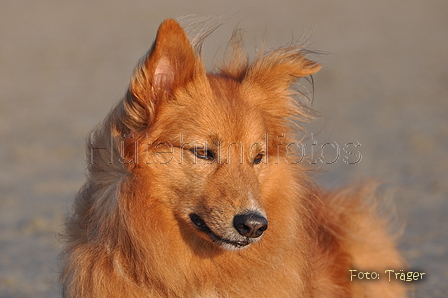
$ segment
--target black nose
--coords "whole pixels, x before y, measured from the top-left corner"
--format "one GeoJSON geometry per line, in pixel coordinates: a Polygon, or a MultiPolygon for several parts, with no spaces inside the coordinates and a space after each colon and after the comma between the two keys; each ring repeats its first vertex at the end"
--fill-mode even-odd
{"type": "Polygon", "coordinates": [[[233,224],[235,228],[239,233],[241,235],[246,237],[255,238],[260,237],[267,228],[268,226],[268,222],[266,218],[260,214],[251,212],[252,213],[246,213],[235,216],[233,220],[233,224]]]}

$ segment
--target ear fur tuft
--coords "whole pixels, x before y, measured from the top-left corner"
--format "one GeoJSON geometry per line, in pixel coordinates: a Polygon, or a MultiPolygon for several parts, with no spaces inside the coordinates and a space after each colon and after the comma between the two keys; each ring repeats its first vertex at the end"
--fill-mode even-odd
{"type": "Polygon", "coordinates": [[[283,89],[288,89],[290,85],[294,83],[301,78],[316,73],[321,67],[321,65],[306,58],[306,52],[300,46],[289,46],[291,47],[280,48],[258,55],[251,65],[245,79],[252,82],[256,82],[263,86],[269,85],[276,86],[283,89]]]}

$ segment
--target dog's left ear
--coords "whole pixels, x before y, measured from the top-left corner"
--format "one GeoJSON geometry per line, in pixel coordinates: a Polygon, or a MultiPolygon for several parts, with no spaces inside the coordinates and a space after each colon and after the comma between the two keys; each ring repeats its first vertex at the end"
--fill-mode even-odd
{"type": "Polygon", "coordinates": [[[129,90],[140,102],[150,107],[156,105],[161,96],[172,95],[177,88],[185,85],[199,75],[205,74],[205,70],[201,59],[197,57],[189,40],[186,33],[178,23],[172,19],[167,19],[159,27],[156,39],[152,47],[148,53],[137,67],[131,80],[129,90]]]}
{"type": "Polygon", "coordinates": [[[246,74],[244,80],[253,83],[257,83],[270,91],[284,91],[289,88],[291,84],[295,83],[300,78],[316,73],[321,67],[321,65],[306,58],[305,52],[299,47],[291,46],[274,50],[259,56],[253,61],[246,74]]]}

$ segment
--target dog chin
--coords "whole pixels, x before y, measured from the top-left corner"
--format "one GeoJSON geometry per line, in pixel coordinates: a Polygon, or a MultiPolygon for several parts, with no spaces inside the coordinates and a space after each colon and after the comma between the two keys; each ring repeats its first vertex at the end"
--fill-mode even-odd
{"type": "Polygon", "coordinates": [[[215,237],[211,238],[210,238],[214,244],[219,246],[226,250],[233,251],[242,250],[247,248],[253,243],[257,242],[259,239],[254,240],[254,239],[235,240],[231,240],[224,238],[216,239],[218,238],[212,239],[215,237]]]}
{"type": "MultiPolygon", "coordinates": [[[[223,249],[230,251],[237,251],[245,249],[249,247],[251,243],[244,244],[242,245],[238,243],[232,243],[224,242],[219,244],[223,249]]],[[[217,244],[219,243],[215,243],[217,244]]]]}
{"type": "Polygon", "coordinates": [[[216,235],[210,235],[207,240],[211,240],[212,243],[226,250],[231,251],[236,251],[246,249],[253,243],[258,242],[259,239],[251,239],[237,240],[235,241],[224,238],[222,238],[216,235]]]}

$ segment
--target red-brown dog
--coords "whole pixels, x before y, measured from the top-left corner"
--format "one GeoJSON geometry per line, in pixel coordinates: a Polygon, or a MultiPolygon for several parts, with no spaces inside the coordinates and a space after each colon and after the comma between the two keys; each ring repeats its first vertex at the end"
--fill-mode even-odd
{"type": "Polygon", "coordinates": [[[101,125],[93,132],[88,144],[89,161],[87,182],[75,199],[73,211],[66,223],[67,244],[62,255],[64,263],[61,279],[64,297],[376,297],[403,297],[407,295],[401,282],[387,280],[384,271],[390,269],[403,269],[403,263],[392,238],[386,231],[387,220],[376,216],[376,206],[372,186],[360,185],[330,193],[319,190],[309,176],[305,163],[291,159],[288,144],[297,145],[297,120],[308,118],[309,109],[298,103],[292,85],[300,78],[318,72],[320,65],[307,59],[305,50],[295,45],[262,52],[250,63],[236,33],[226,60],[217,73],[206,73],[203,63],[180,25],[175,20],[166,20],[160,27],[154,45],[136,68],[127,93],[101,125]],[[371,280],[357,278],[360,272],[371,280]]]}

